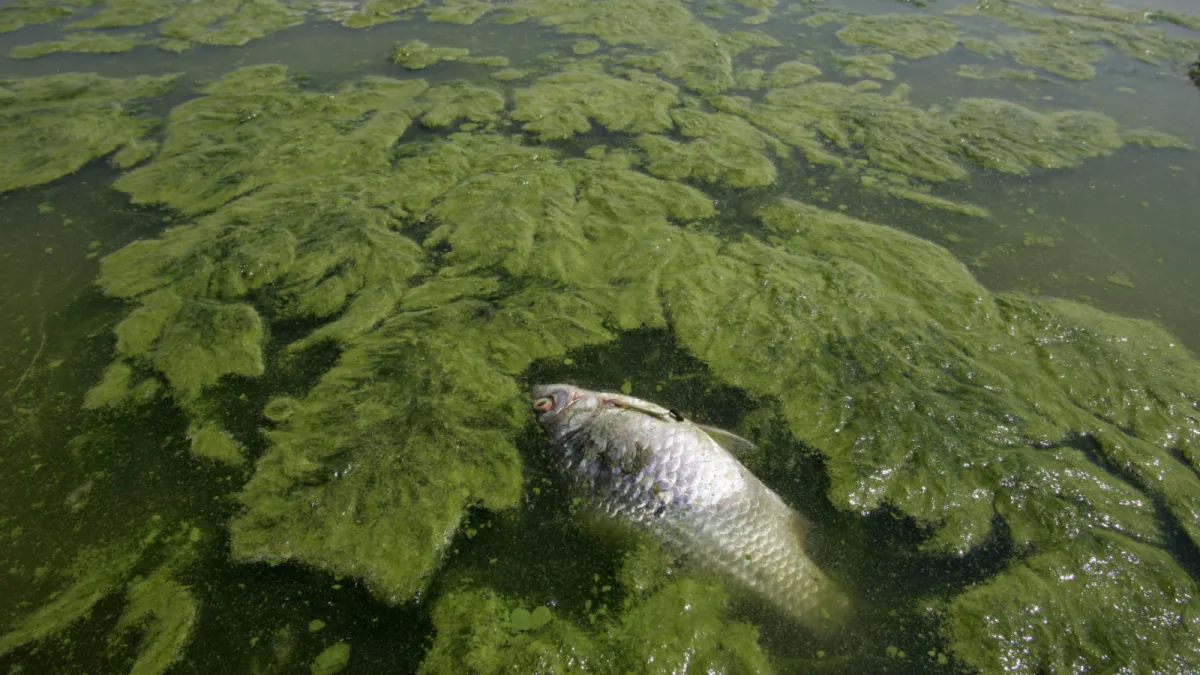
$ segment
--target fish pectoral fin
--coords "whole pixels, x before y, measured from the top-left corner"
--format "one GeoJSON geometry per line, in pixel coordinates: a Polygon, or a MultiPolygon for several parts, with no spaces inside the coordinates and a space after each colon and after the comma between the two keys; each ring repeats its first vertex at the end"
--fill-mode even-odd
{"type": "Polygon", "coordinates": [[[810,525],[808,520],[795,511],[792,511],[789,524],[800,547],[804,547],[810,525]]]}
{"type": "Polygon", "coordinates": [[[754,443],[731,432],[721,429],[700,424],[695,424],[719,445],[736,457],[745,455],[757,452],[758,448],[754,443]]]}

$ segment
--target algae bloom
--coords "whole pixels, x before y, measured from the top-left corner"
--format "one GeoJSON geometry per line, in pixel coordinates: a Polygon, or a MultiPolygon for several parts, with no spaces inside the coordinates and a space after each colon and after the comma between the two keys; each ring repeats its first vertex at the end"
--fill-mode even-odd
{"type": "MultiPolygon", "coordinates": [[[[1192,339],[1193,229],[1196,130],[1173,113],[1195,96],[1198,17],[1087,0],[989,0],[952,7],[890,4],[864,13],[800,3],[657,0],[21,0],[0,7],[8,70],[0,85],[0,238],[6,319],[0,344],[0,670],[18,672],[351,672],[385,663],[403,672],[1011,672],[1200,672],[1200,359],[1166,327],[1192,339]],[[530,383],[568,380],[646,398],[756,441],[737,461],[763,488],[814,520],[802,562],[821,590],[831,578],[862,606],[839,640],[819,645],[780,635],[780,618],[737,583],[645,538],[577,527],[586,500],[566,491],[527,408],[530,383]]],[[[615,457],[597,443],[581,451],[597,469],[639,471],[646,453],[615,457]]],[[[751,546],[725,567],[754,570],[766,552],[751,546]]]]}

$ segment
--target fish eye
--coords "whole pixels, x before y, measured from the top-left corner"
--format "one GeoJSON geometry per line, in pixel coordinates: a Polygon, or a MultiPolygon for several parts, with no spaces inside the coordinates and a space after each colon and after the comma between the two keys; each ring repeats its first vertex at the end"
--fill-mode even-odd
{"type": "Polygon", "coordinates": [[[550,397],[543,397],[536,400],[533,406],[536,411],[541,412],[547,412],[554,407],[554,399],[550,397]]]}

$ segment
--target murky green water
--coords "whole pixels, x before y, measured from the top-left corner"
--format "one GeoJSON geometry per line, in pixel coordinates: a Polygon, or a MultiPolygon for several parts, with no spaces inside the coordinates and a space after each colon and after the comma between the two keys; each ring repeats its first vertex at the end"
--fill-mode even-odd
{"type": "Polygon", "coordinates": [[[0,7],[0,284],[0,673],[571,672],[1200,672],[1200,313],[1198,306],[1200,94],[1187,70],[1200,56],[1200,21],[1187,0],[982,0],[977,4],[634,0],[279,2],[272,0],[20,0],[0,7]],[[855,598],[857,616],[837,637],[812,635],[747,594],[632,535],[595,526],[555,474],[523,392],[547,380],[633,393],[754,439],[759,449],[741,461],[814,523],[809,552],[855,598]],[[59,41],[125,52],[34,55],[59,41]]]}

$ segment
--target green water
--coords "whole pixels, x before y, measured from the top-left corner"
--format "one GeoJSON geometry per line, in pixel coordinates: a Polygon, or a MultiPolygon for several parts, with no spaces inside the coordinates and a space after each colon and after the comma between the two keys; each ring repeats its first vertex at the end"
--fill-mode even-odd
{"type": "Polygon", "coordinates": [[[663,0],[327,3],[25,0],[0,7],[0,53],[63,39],[90,17],[115,17],[102,32],[138,35],[129,51],[0,58],[0,672],[12,673],[569,672],[1197,672],[1200,668],[1200,350],[1198,91],[1186,73],[1200,55],[1200,23],[1185,0],[981,2],[972,14],[948,2],[746,3],[663,0]],[[838,636],[815,636],[746,593],[635,536],[593,524],[559,478],[523,392],[550,380],[629,392],[754,439],[759,449],[741,461],[814,524],[809,553],[855,600],[857,615],[838,636]],[[449,60],[411,71],[391,58],[417,41],[508,63],[449,60]],[[842,69],[853,55],[877,58],[874,85],[842,69]],[[960,78],[964,65],[1014,77],[960,78]],[[922,35],[896,42],[910,20],[922,35]]]}

